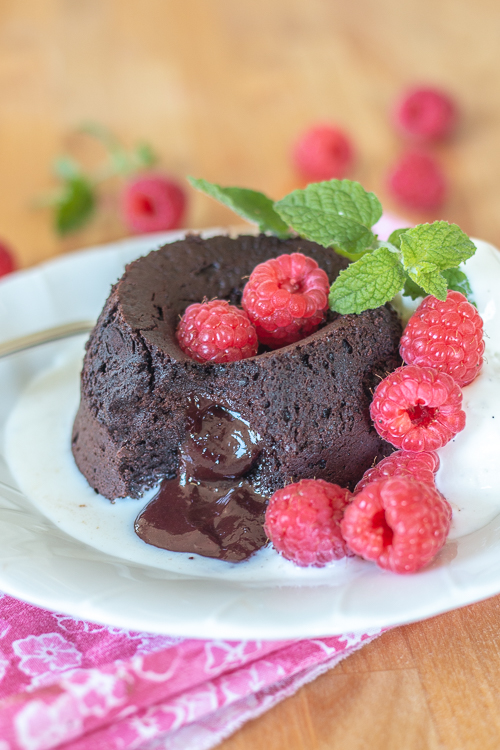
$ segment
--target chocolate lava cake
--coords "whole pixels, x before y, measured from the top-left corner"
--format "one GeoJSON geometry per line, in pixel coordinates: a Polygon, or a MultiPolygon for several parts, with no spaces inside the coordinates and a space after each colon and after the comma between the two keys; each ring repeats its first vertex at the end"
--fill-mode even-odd
{"type": "Polygon", "coordinates": [[[77,465],[95,490],[109,499],[140,496],[144,490],[176,475],[179,465],[179,448],[187,436],[188,410],[196,397],[240,415],[260,437],[259,455],[247,478],[261,494],[268,495],[293,479],[317,477],[351,488],[375,459],[392,450],[374,431],[369,416],[370,393],[379,380],[399,365],[398,347],[401,330],[396,314],[387,306],[353,315],[330,314],[325,326],[302,341],[240,361],[224,364],[200,364],[190,359],[180,350],[175,337],[176,326],[187,305],[216,297],[239,305],[245,280],[257,264],[284,253],[301,252],[315,259],[332,282],[348,262],[328,249],[299,238],[282,241],[270,236],[214,237],[206,240],[191,234],[183,240],[169,244],[130,264],[110,295],[87,344],[81,382],[81,402],[73,429],[72,448],[77,465]]]}

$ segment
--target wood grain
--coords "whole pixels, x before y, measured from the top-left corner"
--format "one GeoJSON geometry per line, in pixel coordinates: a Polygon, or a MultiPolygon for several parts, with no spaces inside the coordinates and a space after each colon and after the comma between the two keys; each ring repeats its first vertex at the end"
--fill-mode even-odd
{"type": "MultiPolygon", "coordinates": [[[[389,111],[397,95],[408,84],[422,81],[442,85],[458,98],[463,116],[453,141],[434,149],[450,179],[450,197],[440,217],[458,222],[466,231],[500,245],[500,92],[498,88],[500,5],[496,0],[254,0],[250,3],[230,0],[3,0],[0,5],[0,236],[13,246],[24,266],[72,249],[119,238],[127,233],[117,212],[117,182],[106,187],[102,209],[90,227],[62,241],[53,234],[48,211],[33,208],[34,198],[54,185],[49,168],[54,156],[69,151],[90,167],[103,156],[98,146],[76,131],[82,120],[94,120],[111,128],[127,145],[147,138],[160,153],[164,169],[181,178],[190,173],[219,182],[258,188],[277,198],[298,184],[289,159],[290,146],[301,131],[313,122],[332,121],[346,128],[356,145],[357,161],[352,176],[380,194],[387,209],[398,210],[385,189],[386,170],[406,145],[390,125],[389,111]]],[[[499,646],[500,600],[496,598],[428,621],[391,631],[229,738],[220,746],[225,750],[247,750],[263,746],[271,750],[477,749],[500,747],[500,661],[499,646]]],[[[188,225],[195,227],[234,222],[234,215],[191,190],[188,225]]],[[[410,214],[411,220],[430,217],[410,214]]]]}

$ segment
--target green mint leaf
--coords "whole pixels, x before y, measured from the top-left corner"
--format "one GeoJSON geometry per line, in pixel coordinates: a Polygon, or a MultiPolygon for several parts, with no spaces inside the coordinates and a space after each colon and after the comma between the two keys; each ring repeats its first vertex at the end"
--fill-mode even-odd
{"type": "Polygon", "coordinates": [[[310,184],[303,191],[294,191],[294,193],[304,193],[309,206],[313,208],[319,208],[326,212],[346,217],[368,228],[372,227],[382,216],[382,207],[375,194],[365,190],[359,183],[347,179],[343,180],[332,179],[328,181],[310,184]]]}
{"type": "Polygon", "coordinates": [[[333,180],[309,184],[305,189],[294,191],[276,204],[289,210],[295,206],[306,206],[314,210],[320,211],[349,219],[368,228],[372,226],[379,220],[382,214],[381,204],[373,193],[365,191],[359,183],[348,180],[333,180]]]}
{"type": "Polygon", "coordinates": [[[311,240],[325,247],[333,247],[337,253],[354,261],[362,257],[374,240],[374,234],[364,226],[344,217],[334,216],[327,216],[323,211],[311,209],[306,206],[296,205],[292,207],[284,206],[281,201],[275,206],[280,214],[301,236],[311,240]]]}
{"type": "Polygon", "coordinates": [[[336,251],[352,260],[357,260],[367,251],[375,239],[370,227],[380,218],[382,211],[380,203],[374,194],[366,191],[358,183],[347,180],[331,180],[309,185],[303,190],[294,191],[275,204],[275,208],[282,218],[301,235],[326,247],[333,246],[336,251]]]}
{"type": "Polygon", "coordinates": [[[414,300],[418,298],[427,296],[427,293],[417,284],[407,275],[402,294],[410,297],[414,300]]]}
{"type": "Polygon", "coordinates": [[[388,242],[395,246],[399,250],[401,246],[401,236],[407,232],[409,228],[401,228],[393,231],[389,237],[388,242]]]}
{"type": "Polygon", "coordinates": [[[89,182],[83,177],[77,177],[70,180],[65,184],[63,193],[56,207],[55,220],[56,231],[62,236],[78,229],[85,224],[92,214],[95,207],[95,198],[93,189],[89,182]]]}
{"type": "Polygon", "coordinates": [[[367,309],[379,307],[394,297],[403,287],[405,279],[404,270],[397,254],[384,247],[380,247],[369,254],[365,254],[362,258],[342,271],[331,287],[329,298],[330,308],[342,314],[353,313],[360,313],[367,309]]]}
{"type": "Polygon", "coordinates": [[[223,187],[205,180],[188,177],[190,184],[197,189],[224,204],[248,221],[257,224],[261,232],[270,231],[282,239],[289,237],[288,225],[283,221],[279,214],[275,211],[273,201],[261,192],[235,187],[223,187]]]}
{"type": "Polygon", "coordinates": [[[439,271],[458,266],[462,262],[474,255],[476,249],[474,244],[458,226],[444,221],[437,221],[432,224],[423,224],[408,230],[401,235],[401,251],[405,268],[419,284],[418,277],[421,268],[428,268],[429,264],[433,265],[439,271]]]}
{"type": "Polygon", "coordinates": [[[451,268],[443,271],[441,275],[445,278],[448,288],[449,289],[460,292],[468,299],[468,301],[475,305],[473,291],[470,285],[470,283],[465,273],[457,268],[451,268]]]}

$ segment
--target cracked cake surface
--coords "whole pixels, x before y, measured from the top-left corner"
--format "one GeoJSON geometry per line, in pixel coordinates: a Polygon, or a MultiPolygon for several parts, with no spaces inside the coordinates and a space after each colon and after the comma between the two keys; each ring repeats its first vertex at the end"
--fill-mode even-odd
{"type": "Polygon", "coordinates": [[[315,333],[294,344],[244,360],[223,364],[200,364],[188,358],[179,347],[174,334],[180,316],[189,304],[217,297],[238,305],[246,278],[257,264],[284,253],[301,252],[315,259],[332,282],[348,262],[332,251],[298,237],[284,241],[268,236],[213,237],[207,240],[191,234],[186,239],[166,245],[128,265],[124,275],[114,286],[88,342],[81,380],[81,401],[73,428],[72,450],[79,469],[96,491],[108,498],[139,497],[144,490],[176,475],[179,463],[179,447],[187,435],[186,414],[193,397],[201,397],[240,415],[261,437],[259,458],[247,478],[265,496],[293,479],[317,477],[351,488],[375,459],[387,454],[388,447],[374,431],[369,415],[370,394],[378,380],[400,364],[398,347],[401,330],[396,314],[387,306],[353,315],[330,314],[325,325],[315,333]]]}

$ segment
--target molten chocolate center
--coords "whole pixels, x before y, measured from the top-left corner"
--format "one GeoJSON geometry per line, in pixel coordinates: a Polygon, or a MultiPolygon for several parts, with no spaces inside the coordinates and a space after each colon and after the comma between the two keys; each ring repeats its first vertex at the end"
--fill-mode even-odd
{"type": "Polygon", "coordinates": [[[239,562],[246,559],[267,542],[263,527],[266,499],[256,493],[251,484],[243,478],[252,468],[260,453],[259,436],[238,416],[220,406],[194,400],[188,412],[188,435],[180,450],[180,468],[178,478],[163,481],[157,494],[135,520],[135,531],[146,543],[173,551],[189,552],[233,562],[239,562]]]}
{"type": "Polygon", "coordinates": [[[241,477],[251,469],[260,452],[258,445],[259,436],[242,421],[220,406],[211,406],[202,411],[188,411],[188,428],[190,432],[182,447],[182,459],[185,464],[187,474],[193,479],[213,482],[221,479],[241,477]]]}

